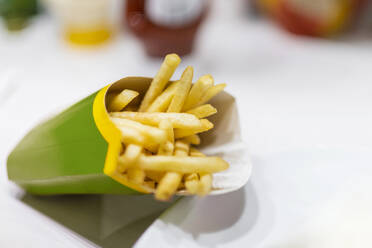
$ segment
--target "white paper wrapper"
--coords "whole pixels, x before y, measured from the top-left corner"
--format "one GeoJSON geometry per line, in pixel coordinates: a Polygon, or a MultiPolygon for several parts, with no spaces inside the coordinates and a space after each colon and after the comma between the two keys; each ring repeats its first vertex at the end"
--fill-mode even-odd
{"type": "MultiPolygon", "coordinates": [[[[237,190],[246,184],[250,177],[252,167],[247,149],[241,138],[238,112],[235,98],[226,92],[221,92],[209,102],[219,111],[214,115],[208,118],[214,125],[213,129],[200,135],[202,142],[199,148],[206,154],[212,156],[219,156],[226,160],[230,165],[229,169],[219,173],[213,174],[213,189],[211,195],[223,194],[237,190]]],[[[122,79],[115,83],[110,87],[109,92],[116,91],[120,91],[124,89],[130,89],[138,91],[142,97],[151,81],[151,78],[128,77],[122,79]]],[[[177,194],[186,194],[181,191],[177,194]]]]}

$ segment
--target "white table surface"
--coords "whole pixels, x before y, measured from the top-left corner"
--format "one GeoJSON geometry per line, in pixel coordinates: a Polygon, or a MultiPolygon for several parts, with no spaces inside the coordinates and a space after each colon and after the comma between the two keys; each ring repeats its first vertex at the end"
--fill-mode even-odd
{"type": "MultiPolygon", "coordinates": [[[[372,194],[372,96],[372,40],[360,38],[346,41],[331,41],[294,37],[283,32],[270,23],[251,20],[245,16],[240,2],[216,1],[209,18],[201,31],[195,53],[183,59],[181,66],[194,65],[196,77],[210,72],[216,81],[228,83],[227,90],[236,97],[240,113],[242,135],[249,148],[253,165],[253,174],[248,184],[240,190],[223,196],[207,197],[203,199],[185,198],[161,216],[136,243],[136,247],[151,247],[155,244],[162,247],[371,247],[372,194]]],[[[132,75],[153,76],[159,66],[160,60],[146,58],[138,41],[126,33],[118,35],[113,42],[96,50],[79,50],[68,47],[59,39],[56,27],[48,17],[40,17],[24,33],[9,36],[4,30],[0,31],[0,185],[0,247],[94,247],[98,245],[22,201],[23,192],[6,178],[6,156],[27,130],[54,110],[68,105],[105,85],[122,77],[132,75]]]]}

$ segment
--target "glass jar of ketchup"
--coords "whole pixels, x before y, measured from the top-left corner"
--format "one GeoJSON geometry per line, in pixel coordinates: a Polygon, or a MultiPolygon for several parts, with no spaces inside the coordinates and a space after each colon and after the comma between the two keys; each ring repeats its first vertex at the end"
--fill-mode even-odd
{"type": "Polygon", "coordinates": [[[198,30],[207,13],[209,2],[208,0],[127,0],[126,5],[126,22],[130,29],[143,43],[146,51],[148,55],[162,57],[169,53],[176,53],[181,56],[191,53],[194,45],[194,41],[198,30]]]}

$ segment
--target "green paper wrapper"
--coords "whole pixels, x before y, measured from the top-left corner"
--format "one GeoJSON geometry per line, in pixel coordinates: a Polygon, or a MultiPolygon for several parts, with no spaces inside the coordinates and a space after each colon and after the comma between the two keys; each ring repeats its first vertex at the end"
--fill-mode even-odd
{"type": "Polygon", "coordinates": [[[129,77],[120,80],[83,99],[59,114],[33,128],[20,142],[10,154],[7,162],[8,178],[32,194],[129,194],[148,193],[147,189],[131,183],[115,173],[114,169],[121,144],[119,131],[109,120],[105,105],[105,99],[108,91],[114,91],[125,88],[135,89],[141,92],[146,90],[152,78],[141,78],[129,77]]]}

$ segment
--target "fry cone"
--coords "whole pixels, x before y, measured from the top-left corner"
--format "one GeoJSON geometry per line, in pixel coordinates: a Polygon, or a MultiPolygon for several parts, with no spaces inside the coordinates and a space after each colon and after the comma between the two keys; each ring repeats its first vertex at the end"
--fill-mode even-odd
{"type": "Polygon", "coordinates": [[[105,100],[107,91],[125,87],[135,89],[142,93],[151,82],[151,78],[124,78],[83,99],[59,114],[33,128],[19,143],[9,155],[7,162],[8,177],[27,191],[34,194],[126,194],[147,193],[146,188],[133,184],[122,178],[115,178],[115,174],[112,170],[117,162],[117,156],[121,149],[120,136],[117,129],[109,120],[106,108],[105,100]]]}

